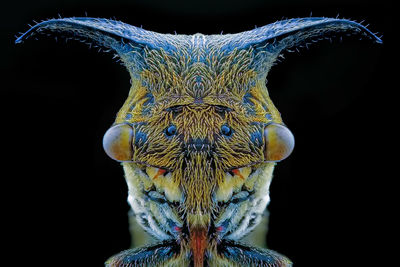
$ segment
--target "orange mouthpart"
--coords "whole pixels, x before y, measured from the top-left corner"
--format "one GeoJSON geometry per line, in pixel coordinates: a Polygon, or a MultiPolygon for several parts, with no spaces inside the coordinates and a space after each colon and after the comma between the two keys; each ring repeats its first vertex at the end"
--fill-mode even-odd
{"type": "Polygon", "coordinates": [[[208,244],[207,235],[208,230],[205,228],[194,228],[190,233],[190,246],[192,251],[194,263],[194,267],[202,267],[204,262],[205,251],[207,247],[208,244]]]}

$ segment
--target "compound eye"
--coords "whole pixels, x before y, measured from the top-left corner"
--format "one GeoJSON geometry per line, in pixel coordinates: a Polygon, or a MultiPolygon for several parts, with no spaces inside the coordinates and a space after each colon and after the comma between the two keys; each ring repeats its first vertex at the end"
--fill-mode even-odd
{"type": "Polygon", "coordinates": [[[103,138],[103,147],[107,155],[113,159],[117,161],[132,161],[133,153],[132,141],[133,137],[133,131],[132,127],[128,124],[117,124],[108,129],[103,138]]]}
{"type": "Polygon", "coordinates": [[[288,157],[292,152],[294,148],[294,137],[290,130],[286,127],[279,124],[273,123],[266,126],[264,130],[264,141],[265,139],[264,155],[265,161],[269,162],[273,162],[280,161],[288,157]]]}

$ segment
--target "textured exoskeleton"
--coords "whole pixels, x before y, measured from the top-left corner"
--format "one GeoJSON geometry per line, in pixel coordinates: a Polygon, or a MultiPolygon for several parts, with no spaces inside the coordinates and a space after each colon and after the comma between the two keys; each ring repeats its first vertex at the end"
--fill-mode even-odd
{"type": "Polygon", "coordinates": [[[275,163],[289,156],[294,146],[293,135],[283,123],[280,114],[269,97],[266,85],[266,76],[272,65],[283,51],[336,34],[347,33],[368,37],[378,43],[382,41],[362,25],[349,20],[311,17],[285,20],[238,34],[214,35],[182,35],[160,34],[111,20],[90,18],[76,18],[54,19],[39,23],[16,40],[17,44],[35,33],[61,32],[73,38],[90,41],[116,52],[130,73],[132,84],[128,97],[118,113],[114,124],[105,134],[103,142],[106,153],[113,159],[122,162],[129,191],[128,200],[132,208],[132,215],[139,225],[158,242],[145,246],[124,251],[112,257],[105,263],[109,266],[291,266],[290,260],[274,251],[251,246],[239,240],[251,233],[266,215],[265,210],[269,200],[269,188],[275,163]]]}

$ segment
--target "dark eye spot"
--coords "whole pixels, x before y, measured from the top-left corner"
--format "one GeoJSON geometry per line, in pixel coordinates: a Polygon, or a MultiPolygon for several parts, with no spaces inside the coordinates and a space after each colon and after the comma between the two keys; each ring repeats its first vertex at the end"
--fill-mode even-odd
{"type": "Polygon", "coordinates": [[[175,125],[170,125],[166,130],[165,132],[167,136],[172,136],[176,134],[177,130],[175,125]]]}
{"type": "Polygon", "coordinates": [[[228,137],[232,135],[233,131],[232,130],[229,126],[225,125],[224,124],[221,128],[221,133],[226,136],[228,136],[228,137]]]}

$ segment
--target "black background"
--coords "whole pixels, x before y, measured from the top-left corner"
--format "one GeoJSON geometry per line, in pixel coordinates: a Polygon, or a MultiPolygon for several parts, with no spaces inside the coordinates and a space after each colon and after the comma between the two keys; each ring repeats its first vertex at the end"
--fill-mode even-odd
{"type": "Polygon", "coordinates": [[[121,166],[106,156],[102,149],[102,136],[112,123],[129,90],[129,76],[124,67],[113,60],[111,54],[99,53],[78,42],[60,40],[44,36],[26,41],[23,45],[14,45],[15,35],[28,29],[28,23],[54,17],[84,16],[114,18],[133,25],[164,33],[192,34],[197,32],[211,34],[240,32],[285,18],[313,16],[342,17],[366,22],[372,31],[383,35],[383,46],[353,37],[319,43],[297,53],[288,53],[285,60],[272,68],[269,74],[267,87],[284,120],[296,137],[296,147],[291,157],[277,166],[271,188],[269,247],[286,255],[298,266],[360,266],[366,262],[377,265],[390,256],[380,249],[390,243],[392,233],[387,231],[391,215],[389,187],[397,175],[389,173],[390,150],[395,152],[394,121],[386,120],[393,115],[396,86],[388,81],[398,67],[389,64],[395,61],[389,49],[393,39],[394,19],[389,12],[394,6],[387,2],[345,1],[208,1],[91,1],[42,1],[11,2],[1,7],[1,97],[2,167],[1,190],[3,245],[7,246],[1,260],[14,262],[13,266],[101,266],[109,256],[129,247],[127,190],[121,166]]]}

